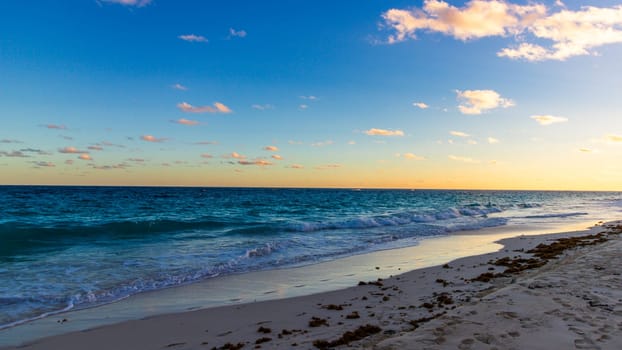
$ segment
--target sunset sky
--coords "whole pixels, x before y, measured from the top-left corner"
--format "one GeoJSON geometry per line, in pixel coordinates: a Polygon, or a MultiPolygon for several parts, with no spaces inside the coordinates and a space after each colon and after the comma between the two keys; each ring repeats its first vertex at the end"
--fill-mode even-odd
{"type": "Polygon", "coordinates": [[[259,1],[95,0],[37,1],[6,0],[0,3],[0,184],[235,186],[514,189],[622,190],[622,1],[443,1],[439,0],[259,1]]]}

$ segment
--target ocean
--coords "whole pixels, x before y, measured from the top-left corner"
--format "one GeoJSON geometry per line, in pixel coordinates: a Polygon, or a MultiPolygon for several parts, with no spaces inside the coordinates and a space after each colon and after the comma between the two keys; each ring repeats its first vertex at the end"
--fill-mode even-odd
{"type": "Polygon", "coordinates": [[[622,192],[487,191],[227,188],[95,187],[0,186],[0,329],[69,310],[91,307],[116,301],[138,293],[191,283],[225,275],[306,265],[374,251],[417,245],[422,239],[454,234],[461,231],[510,225],[555,227],[576,223],[618,219],[622,210],[622,192]]]}

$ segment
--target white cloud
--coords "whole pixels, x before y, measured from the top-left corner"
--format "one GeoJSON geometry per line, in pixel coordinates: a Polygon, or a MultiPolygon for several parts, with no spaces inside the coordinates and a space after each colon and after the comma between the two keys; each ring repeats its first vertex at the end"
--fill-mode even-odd
{"type": "Polygon", "coordinates": [[[489,1],[481,0],[468,1],[465,6],[461,8],[455,7],[446,2],[438,0],[425,0],[422,9],[403,10],[399,9],[391,9],[382,15],[387,25],[391,27],[395,33],[388,38],[389,43],[393,43],[416,37],[416,32],[423,30],[442,33],[461,40],[466,40],[490,36],[503,36],[520,33],[520,29],[528,25],[537,17],[545,14],[546,8],[542,5],[530,5],[522,6],[496,0],[489,1]]]}
{"type": "Polygon", "coordinates": [[[405,159],[412,160],[425,160],[425,158],[421,156],[411,153],[406,153],[402,155],[405,159]]]}
{"type": "Polygon", "coordinates": [[[181,118],[177,120],[171,120],[172,124],[173,123],[190,126],[194,126],[200,124],[199,121],[186,119],[185,118],[181,118]]]}
{"type": "Polygon", "coordinates": [[[142,135],[141,138],[144,141],[156,143],[158,143],[164,142],[168,139],[164,138],[157,138],[152,135],[142,135]]]}
{"type": "Polygon", "coordinates": [[[557,123],[567,122],[568,120],[567,118],[554,116],[550,115],[534,115],[529,118],[536,120],[534,121],[536,121],[541,125],[545,126],[557,123]]]}
{"type": "Polygon", "coordinates": [[[466,141],[468,142],[467,143],[470,145],[474,145],[478,144],[476,140],[470,139],[466,141]]]}
{"type": "Polygon", "coordinates": [[[609,8],[586,6],[582,7],[578,12],[565,9],[547,16],[539,18],[527,29],[534,37],[551,41],[552,45],[548,48],[535,44],[523,43],[513,48],[504,48],[497,54],[501,57],[507,57],[513,59],[523,59],[529,61],[556,60],[565,60],[573,56],[597,54],[592,49],[601,46],[616,43],[622,43],[622,4],[609,8]]]}
{"type": "Polygon", "coordinates": [[[175,84],[170,87],[177,90],[185,91],[189,89],[185,86],[178,83],[175,84]]]}
{"type": "Polygon", "coordinates": [[[605,136],[606,141],[617,143],[622,142],[622,136],[618,135],[610,134],[605,136]]]}
{"type": "Polygon", "coordinates": [[[586,148],[580,148],[579,151],[583,153],[593,153],[594,151],[594,150],[586,148]]]}
{"type": "Polygon", "coordinates": [[[314,101],[318,99],[316,96],[310,95],[308,96],[299,96],[301,99],[314,101]]]}
{"type": "Polygon", "coordinates": [[[415,102],[414,101],[413,106],[417,107],[421,109],[425,109],[429,108],[429,105],[425,104],[427,103],[421,102],[415,102]]]}
{"type": "Polygon", "coordinates": [[[304,167],[303,165],[297,164],[292,164],[290,167],[290,168],[295,169],[303,169],[304,167]]]}
{"type": "Polygon", "coordinates": [[[188,34],[186,35],[182,35],[178,36],[179,39],[190,42],[202,42],[207,43],[208,41],[208,39],[203,36],[199,35],[192,34],[188,34]]]}
{"type": "Polygon", "coordinates": [[[186,102],[182,102],[176,105],[182,111],[188,113],[223,113],[225,114],[233,112],[229,107],[219,102],[215,102],[212,106],[194,106],[186,102]]]}
{"type": "Polygon", "coordinates": [[[235,29],[231,28],[229,29],[230,37],[238,37],[242,38],[246,37],[247,33],[245,30],[240,30],[236,31],[235,29]]]}
{"type": "Polygon", "coordinates": [[[309,106],[305,104],[300,104],[299,107],[300,110],[304,110],[309,108],[309,106]]]}
{"type": "Polygon", "coordinates": [[[227,158],[242,159],[246,159],[247,157],[236,152],[233,152],[227,155],[223,156],[223,158],[227,158]]]}
{"type": "Polygon", "coordinates": [[[153,1],[151,0],[102,0],[105,2],[118,4],[126,6],[142,7],[147,5],[151,3],[153,1]]]}
{"type": "Polygon", "coordinates": [[[481,162],[479,161],[469,157],[465,157],[452,155],[449,155],[448,158],[452,160],[466,163],[477,164],[481,162]]]}
{"type": "Polygon", "coordinates": [[[421,31],[438,32],[463,41],[493,36],[512,37],[518,42],[517,46],[500,50],[497,56],[531,61],[552,60],[564,60],[573,56],[595,54],[594,48],[605,45],[622,42],[622,5],[617,5],[609,8],[605,7],[584,6],[576,11],[568,10],[562,2],[557,0],[555,9],[536,3],[521,5],[499,0],[472,0],[459,8],[441,0],[425,0],[422,8],[406,9],[391,9],[382,14],[385,23],[393,32],[388,38],[389,44],[416,38],[416,34],[421,31]],[[551,42],[549,48],[530,42],[524,42],[528,39],[551,42]]]}
{"type": "Polygon", "coordinates": [[[488,137],[487,140],[488,143],[491,144],[496,144],[500,142],[501,141],[493,137],[488,137]]]}
{"type": "Polygon", "coordinates": [[[263,149],[267,151],[277,151],[279,150],[278,147],[274,146],[265,146],[263,149]]]}
{"type": "Polygon", "coordinates": [[[279,155],[275,155],[277,154],[273,155],[270,157],[277,160],[283,160],[283,157],[279,155]]]}
{"type": "Polygon", "coordinates": [[[374,128],[368,129],[370,130],[365,131],[365,134],[372,136],[404,136],[404,132],[401,130],[390,130],[374,128]]]}
{"type": "Polygon", "coordinates": [[[88,161],[92,160],[92,158],[89,154],[85,153],[81,154],[80,154],[78,158],[82,160],[90,160],[88,161]]]}
{"type": "Polygon", "coordinates": [[[454,136],[461,137],[469,137],[470,135],[466,133],[459,131],[450,131],[450,134],[454,136]]]}
{"type": "Polygon", "coordinates": [[[461,103],[458,107],[461,113],[472,115],[478,115],[490,110],[498,108],[507,108],[515,105],[514,101],[504,98],[502,98],[500,94],[493,90],[463,90],[465,91],[456,90],[457,98],[461,103]]]}
{"type": "Polygon", "coordinates": [[[58,150],[59,153],[69,154],[88,153],[88,152],[82,150],[78,150],[77,148],[70,146],[69,146],[58,150]]]}

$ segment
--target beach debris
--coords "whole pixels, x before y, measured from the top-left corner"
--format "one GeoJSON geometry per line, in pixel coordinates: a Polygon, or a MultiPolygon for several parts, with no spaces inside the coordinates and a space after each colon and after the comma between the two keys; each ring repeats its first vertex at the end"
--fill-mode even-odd
{"type": "Polygon", "coordinates": [[[436,299],[439,306],[440,307],[442,307],[444,305],[450,305],[454,303],[453,299],[449,293],[441,293],[436,299]]]}
{"type": "Polygon", "coordinates": [[[263,337],[258,339],[255,341],[255,344],[261,344],[267,342],[272,341],[272,338],[267,337],[263,337]]]}
{"type": "Polygon", "coordinates": [[[346,314],[346,319],[356,319],[360,318],[360,316],[358,312],[357,311],[353,311],[353,312],[347,315],[346,314]]]}
{"type": "Polygon", "coordinates": [[[272,331],[271,329],[266,327],[260,326],[257,330],[257,332],[262,333],[271,333],[272,331]]]}
{"type": "Polygon", "coordinates": [[[319,349],[327,349],[343,345],[347,345],[352,342],[360,340],[372,335],[379,333],[382,329],[380,327],[373,325],[367,324],[357,328],[353,331],[348,331],[344,333],[341,337],[335,340],[331,341],[321,340],[316,340],[312,342],[314,346],[319,349]]]}
{"type": "Polygon", "coordinates": [[[309,327],[319,327],[323,325],[328,326],[330,326],[329,325],[326,319],[324,319],[317,317],[314,316],[309,322],[309,327]]]}
{"type": "Polygon", "coordinates": [[[533,249],[527,252],[537,257],[543,259],[548,260],[556,258],[564,252],[565,250],[583,246],[587,246],[605,242],[609,240],[601,233],[597,234],[575,237],[561,238],[550,244],[540,244],[533,249]]]}
{"type": "Polygon", "coordinates": [[[237,350],[242,349],[245,345],[244,343],[240,342],[236,344],[235,344],[228,342],[227,343],[220,347],[213,347],[212,350],[237,350]]]}
{"type": "Polygon", "coordinates": [[[322,306],[323,309],[331,310],[335,310],[339,311],[343,310],[343,307],[344,305],[329,304],[327,305],[322,306]]]}
{"type": "Polygon", "coordinates": [[[449,282],[446,281],[446,280],[439,278],[434,282],[444,285],[442,286],[445,287],[450,284],[449,283],[449,282]]]}
{"type": "Polygon", "coordinates": [[[447,312],[441,312],[428,317],[424,317],[414,320],[409,321],[408,323],[414,327],[414,329],[416,329],[421,325],[419,324],[425,323],[441,316],[445,314],[447,312]]]}

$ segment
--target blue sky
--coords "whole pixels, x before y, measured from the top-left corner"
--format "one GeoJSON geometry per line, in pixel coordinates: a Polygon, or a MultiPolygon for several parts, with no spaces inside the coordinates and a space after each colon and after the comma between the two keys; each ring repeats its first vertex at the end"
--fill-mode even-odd
{"type": "Polygon", "coordinates": [[[622,155],[621,86],[619,64],[622,58],[622,5],[619,1],[513,2],[491,1],[178,1],[152,0],[90,1],[2,1],[0,8],[0,183],[240,186],[621,189],[618,179],[622,169],[614,163],[622,155]]]}

